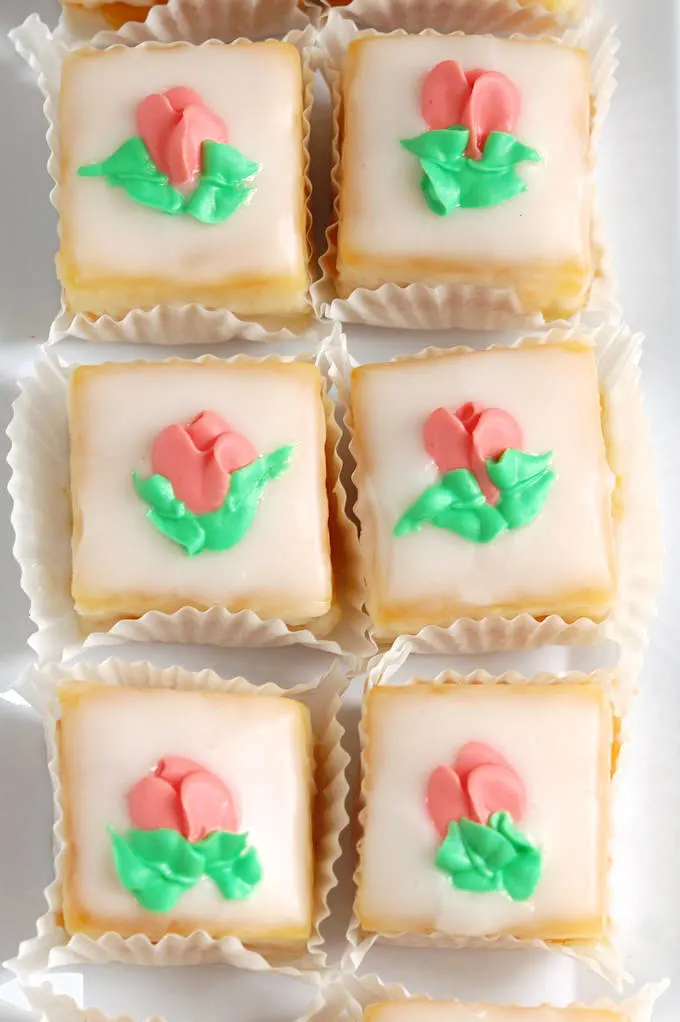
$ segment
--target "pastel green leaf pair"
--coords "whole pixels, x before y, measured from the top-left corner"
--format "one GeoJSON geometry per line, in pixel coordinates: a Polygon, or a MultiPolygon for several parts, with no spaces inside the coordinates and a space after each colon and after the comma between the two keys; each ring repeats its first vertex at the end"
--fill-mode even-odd
{"type": "Polygon", "coordinates": [[[246,898],[261,880],[262,870],[256,850],[247,844],[247,834],[236,834],[222,831],[214,832],[199,842],[191,843],[177,831],[164,829],[152,830],[131,830],[124,836],[110,828],[114,864],[120,881],[143,908],[155,912],[169,912],[184,892],[195,886],[204,874],[210,877],[227,900],[240,900],[246,898]]]}
{"type": "Polygon", "coordinates": [[[133,471],[133,482],[138,495],[151,507],[146,516],[157,530],[183,548],[190,557],[205,550],[226,551],[241,541],[251,526],[266,484],[281,475],[291,462],[293,445],[286,445],[231,473],[228,493],[222,507],[213,512],[197,515],[190,511],[183,502],[175,498],[172,485],[166,477],[157,474],[144,479],[133,471]]]}
{"type": "Polygon", "coordinates": [[[531,897],[539,881],[541,873],[541,854],[524,834],[515,827],[508,813],[501,812],[492,814],[486,826],[465,818],[450,823],[447,835],[439,848],[435,861],[438,868],[447,874],[452,884],[458,889],[480,893],[504,890],[513,900],[520,901],[531,897]]]}
{"type": "Polygon", "coordinates": [[[525,191],[526,185],[516,172],[516,164],[527,161],[541,161],[540,153],[517,140],[510,133],[490,132],[480,159],[472,159],[464,155],[469,138],[469,130],[461,125],[450,128],[430,131],[410,139],[401,140],[401,145],[419,158],[422,167],[421,189],[429,208],[439,216],[447,216],[457,208],[477,208],[497,205],[525,191]]]}
{"type": "Polygon", "coordinates": [[[426,524],[445,529],[473,542],[488,543],[505,531],[526,526],[539,514],[545,503],[556,476],[550,467],[552,452],[535,456],[509,447],[496,462],[492,459],[486,460],[486,469],[491,480],[501,493],[497,505],[489,504],[472,472],[467,469],[457,469],[442,475],[439,482],[427,488],[410,506],[394,527],[394,535],[399,536],[418,531],[426,524]]]}
{"type": "Polygon", "coordinates": [[[200,179],[194,191],[186,198],[180,190],[171,185],[166,175],[157,169],[143,140],[138,136],[127,140],[105,161],[80,167],[77,174],[86,177],[104,177],[110,186],[122,188],[132,199],[142,204],[171,215],[185,213],[205,223],[214,224],[227,220],[256,190],[246,183],[259,171],[259,165],[250,160],[229,144],[204,141],[201,152],[202,165],[200,179]]]}

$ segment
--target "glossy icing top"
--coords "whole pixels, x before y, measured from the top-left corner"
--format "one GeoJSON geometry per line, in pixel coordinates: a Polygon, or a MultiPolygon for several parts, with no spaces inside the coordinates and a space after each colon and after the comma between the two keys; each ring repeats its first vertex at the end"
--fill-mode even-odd
{"type": "Polygon", "coordinates": [[[69,782],[67,792],[73,847],[77,848],[75,887],[82,904],[90,913],[125,920],[136,917],[141,910],[114,873],[108,827],[124,833],[129,828],[128,792],[168,753],[197,761],[209,772],[228,781],[242,830],[257,849],[262,866],[262,878],[247,900],[227,901],[205,876],[178,900],[171,917],[180,921],[193,919],[255,929],[259,924],[303,926],[310,916],[309,783],[306,736],[298,706],[287,699],[241,695],[206,696],[203,692],[118,689],[84,697],[62,723],[62,749],[69,782]]]}
{"type": "Polygon", "coordinates": [[[70,229],[67,242],[85,279],[117,274],[210,281],[234,274],[289,275],[299,273],[306,263],[301,208],[303,190],[301,118],[302,90],[300,57],[294,47],[281,43],[229,45],[122,47],[73,57],[65,70],[62,88],[62,162],[61,205],[70,229]],[[137,134],[136,111],[145,96],[181,86],[195,90],[207,108],[226,125],[229,143],[260,165],[256,192],[235,214],[220,224],[207,225],[186,216],[170,217],[131,201],[124,191],[75,175],[79,166],[104,160],[128,138],[137,134]]]}
{"type": "Polygon", "coordinates": [[[341,234],[352,250],[398,256],[460,258],[467,261],[526,263],[539,260],[565,260],[577,257],[588,247],[591,185],[587,164],[590,110],[587,61],[583,52],[547,42],[510,40],[484,36],[455,35],[446,37],[413,36],[371,39],[354,43],[350,51],[350,68],[345,95],[345,151],[341,234]],[[432,215],[419,189],[419,164],[398,142],[427,130],[421,109],[421,90],[427,75],[438,63],[449,60],[459,61],[465,71],[481,69],[504,74],[518,90],[519,108],[513,135],[542,155],[541,162],[518,164],[517,171],[527,185],[526,192],[496,206],[482,209],[458,209],[445,218],[432,215]]]}
{"type": "Polygon", "coordinates": [[[74,471],[74,496],[82,518],[82,534],[74,552],[74,579],[77,589],[102,593],[138,592],[168,596],[178,591],[204,606],[228,601],[271,600],[319,614],[331,593],[324,450],[325,430],[319,374],[312,366],[200,364],[180,361],[166,364],[140,363],[76,371],[72,404],[72,429],[78,461],[74,471]],[[132,485],[132,470],[145,477],[151,474],[153,442],[168,424],[189,422],[207,408],[226,421],[234,432],[246,436],[256,451],[267,453],[285,444],[295,445],[288,469],[265,489],[251,526],[239,544],[224,552],[206,551],[193,558],[154,529],[145,516],[146,508],[132,485]]]}
{"type": "Polygon", "coordinates": [[[603,844],[606,832],[611,726],[605,696],[582,686],[457,686],[446,691],[423,684],[410,689],[375,689],[368,697],[368,780],[364,787],[367,809],[361,864],[359,900],[364,912],[395,925],[428,926],[454,935],[475,936],[512,931],[520,927],[563,927],[603,912],[603,844]],[[511,901],[504,892],[476,893],[456,889],[433,862],[440,839],[425,809],[423,799],[431,773],[441,762],[450,762],[458,749],[473,741],[486,743],[511,763],[524,784],[527,801],[520,828],[542,852],[544,870],[534,895],[527,901],[511,901]]]}
{"type": "Polygon", "coordinates": [[[489,351],[361,367],[353,377],[353,408],[360,443],[359,514],[372,530],[364,545],[364,555],[374,561],[381,589],[390,600],[416,601],[423,596],[483,607],[529,601],[538,594],[551,596],[559,613],[559,594],[611,585],[613,579],[611,501],[613,477],[607,463],[593,353],[585,348],[553,346],[489,351]],[[423,427],[432,411],[442,406],[454,410],[470,401],[505,410],[518,423],[527,452],[554,451],[552,465],[556,478],[541,514],[527,526],[505,533],[489,544],[472,544],[441,529],[427,527],[405,536],[393,536],[394,525],[415,499],[439,478],[439,469],[423,445],[423,427]]]}

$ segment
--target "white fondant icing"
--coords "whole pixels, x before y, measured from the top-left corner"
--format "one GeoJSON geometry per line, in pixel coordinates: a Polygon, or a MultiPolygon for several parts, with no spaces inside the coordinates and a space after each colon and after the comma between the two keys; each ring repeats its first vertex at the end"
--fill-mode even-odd
{"type": "Polygon", "coordinates": [[[157,598],[177,596],[204,605],[244,602],[247,607],[272,601],[303,617],[323,613],[332,589],[328,541],[327,506],[323,472],[325,429],[317,374],[279,363],[242,366],[149,363],[118,366],[91,374],[77,387],[78,433],[85,445],[75,478],[75,499],[82,515],[83,533],[74,555],[74,588],[105,596],[139,591],[157,598]],[[153,439],[170,423],[187,423],[203,410],[214,411],[250,440],[260,456],[287,444],[295,445],[290,464],[280,476],[266,485],[252,524],[242,540],[226,552],[204,551],[193,558],[155,529],[146,518],[147,506],[135,491],[132,480],[133,469],[144,478],[150,475],[153,439]]]}
{"type": "Polygon", "coordinates": [[[599,795],[609,780],[603,776],[602,742],[606,739],[601,702],[586,698],[569,686],[541,694],[515,686],[459,686],[450,693],[429,691],[426,685],[414,691],[395,690],[375,700],[370,712],[369,777],[365,793],[367,808],[361,863],[359,896],[363,911],[387,923],[397,921],[411,927],[430,927],[449,934],[473,937],[511,931],[513,927],[580,920],[599,914],[602,904],[602,852],[607,823],[602,814],[599,795]],[[532,899],[514,902],[505,893],[474,893],[457,890],[433,862],[441,840],[425,810],[426,783],[432,770],[440,764],[452,764],[459,749],[469,741],[485,742],[503,755],[525,783],[527,808],[520,827],[543,852],[543,872],[532,899]]]}
{"type": "Polygon", "coordinates": [[[108,826],[124,834],[132,826],[127,809],[126,793],[166,755],[180,756],[195,760],[224,781],[235,798],[239,817],[239,833],[247,832],[262,865],[262,880],[243,901],[226,901],[207,877],[181,897],[167,918],[199,921],[198,925],[218,925],[249,928],[305,927],[311,915],[311,865],[308,855],[310,798],[306,740],[297,706],[283,698],[224,695],[214,697],[197,691],[128,690],[113,697],[85,697],[66,718],[62,741],[66,772],[71,779],[67,792],[72,830],[69,838],[77,854],[76,888],[83,907],[95,916],[126,921],[144,913],[118,879],[113,862],[108,826]]]}
{"type": "Polygon", "coordinates": [[[427,257],[525,264],[540,260],[556,262],[578,257],[588,250],[591,192],[588,164],[590,103],[583,53],[547,42],[509,40],[487,36],[414,37],[380,38],[360,46],[349,96],[345,95],[345,119],[352,142],[344,147],[343,180],[352,201],[341,206],[343,240],[355,251],[391,256],[427,257]],[[513,136],[542,154],[542,163],[521,163],[516,168],[528,191],[497,206],[479,209],[457,209],[450,216],[439,217],[429,209],[420,190],[421,167],[417,158],[402,147],[399,142],[429,130],[421,114],[421,88],[428,72],[443,60],[458,60],[465,70],[482,69],[503,72],[520,92],[520,110],[513,136]]]}
{"type": "Polygon", "coordinates": [[[361,384],[353,393],[355,427],[360,437],[362,475],[359,482],[364,519],[370,514],[374,526],[366,555],[374,558],[384,598],[397,601],[440,597],[453,602],[482,607],[547,600],[558,614],[560,594],[611,585],[613,569],[610,560],[612,475],[607,464],[601,425],[600,401],[592,352],[553,346],[488,351],[368,367],[361,384]],[[507,532],[487,544],[479,544],[430,525],[408,535],[393,537],[394,525],[425,488],[440,479],[437,467],[424,448],[422,428],[429,414],[441,405],[454,411],[468,401],[503,409],[516,419],[524,436],[523,450],[534,453],[554,452],[552,466],[557,476],[541,512],[530,525],[507,532]]]}
{"type": "Polygon", "coordinates": [[[77,60],[66,80],[70,85],[62,99],[62,141],[69,164],[61,182],[63,214],[81,279],[118,275],[219,283],[231,275],[289,275],[304,272],[305,254],[300,208],[303,185],[301,151],[301,85],[299,64],[292,60],[289,46],[222,45],[114,48],[98,57],[77,60]],[[260,165],[253,197],[224,222],[208,226],[188,216],[169,216],[134,202],[122,189],[108,186],[102,178],[78,178],[76,169],[85,164],[103,161],[136,132],[136,107],[147,95],[180,85],[196,90],[206,105],[227,125],[228,142],[260,165]]]}

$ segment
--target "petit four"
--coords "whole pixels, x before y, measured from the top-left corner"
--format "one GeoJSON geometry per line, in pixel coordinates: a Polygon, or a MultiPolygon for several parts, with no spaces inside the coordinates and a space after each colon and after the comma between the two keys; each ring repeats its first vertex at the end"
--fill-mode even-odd
{"type": "Polygon", "coordinates": [[[392,362],[359,366],[352,374],[351,397],[362,556],[368,594],[367,605],[378,638],[385,639],[429,625],[447,626],[458,619],[558,615],[569,623],[583,617],[598,622],[606,617],[615,596],[613,495],[614,478],[608,463],[595,357],[591,346],[575,341],[542,344],[526,341],[519,346],[445,352],[392,362]]]}
{"type": "Polygon", "coordinates": [[[461,940],[506,935],[521,939],[598,942],[606,933],[609,809],[614,740],[613,721],[608,695],[600,684],[584,683],[413,683],[404,686],[372,688],[363,701],[363,827],[355,909],[362,930],[383,935],[444,935],[461,940]]]}
{"type": "Polygon", "coordinates": [[[141,933],[156,942],[169,933],[185,935],[201,929],[216,939],[230,934],[254,945],[292,946],[307,941],[312,925],[313,862],[311,817],[313,758],[309,710],[293,699],[226,692],[113,686],[81,682],[63,686],[59,693],[61,719],[58,726],[59,765],[66,851],[62,875],[63,921],[66,932],[97,938],[110,931],[126,938],[141,933]]]}
{"type": "Polygon", "coordinates": [[[76,0],[61,0],[66,10],[92,12],[100,13],[107,24],[114,28],[119,28],[126,23],[132,21],[144,21],[153,6],[166,3],[166,0],[126,0],[76,0]]]}
{"type": "Polygon", "coordinates": [[[458,35],[368,36],[350,42],[342,72],[342,113],[337,255],[337,290],[345,298],[356,288],[376,289],[384,283],[460,284],[515,290],[519,312],[554,319],[573,314],[586,304],[594,273],[591,232],[593,194],[591,178],[589,65],[586,53],[555,41],[458,35]]]}
{"type": "Polygon", "coordinates": [[[121,318],[130,310],[191,303],[225,308],[241,316],[288,317],[307,309],[308,263],[302,61],[294,46],[281,42],[223,44],[213,41],[198,46],[182,43],[77,50],[64,60],[61,87],[60,247],[57,263],[69,312],[121,318]]]}
{"type": "Polygon", "coordinates": [[[220,606],[234,612],[248,608],[264,618],[281,618],[292,627],[319,618],[330,610],[333,596],[325,457],[326,426],[322,378],[314,366],[298,362],[206,359],[193,362],[174,359],[161,363],[112,363],[77,367],[72,374],[69,412],[71,443],[71,492],[73,513],[72,594],[76,611],[90,625],[143,615],[149,609],[172,613],[187,605],[202,610],[220,606]]]}
{"type": "Polygon", "coordinates": [[[422,998],[414,998],[401,1002],[379,1002],[369,1005],[363,1013],[363,1022],[630,1022],[629,1012],[614,1007],[604,1008],[581,1006],[556,1007],[546,1004],[534,1007],[512,1006],[502,1006],[483,1003],[470,1004],[457,1001],[433,1001],[422,998]]]}

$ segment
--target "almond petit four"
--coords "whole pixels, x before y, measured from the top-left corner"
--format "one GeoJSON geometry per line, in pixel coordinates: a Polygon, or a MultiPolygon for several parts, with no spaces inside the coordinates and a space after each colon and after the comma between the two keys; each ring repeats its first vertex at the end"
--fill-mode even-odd
{"type": "Polygon", "coordinates": [[[373,688],[363,700],[363,825],[355,907],[361,930],[386,936],[440,934],[459,940],[507,935],[520,939],[598,942],[606,936],[609,810],[614,741],[613,718],[606,689],[595,683],[436,684],[417,682],[405,686],[373,688]]]}
{"type": "Polygon", "coordinates": [[[232,935],[254,945],[291,946],[307,941],[312,925],[313,860],[311,818],[314,758],[308,709],[288,698],[208,691],[110,686],[76,682],[60,689],[59,765],[66,851],[62,877],[63,921],[66,932],[97,938],[110,931],[126,938],[141,933],[156,942],[169,933],[185,935],[201,929],[214,938],[232,935]]]}
{"type": "Polygon", "coordinates": [[[458,1001],[431,1001],[424,998],[413,998],[404,1002],[380,1002],[369,1005],[363,1013],[363,1022],[631,1022],[631,1017],[625,1006],[606,1008],[583,1006],[556,1007],[546,1004],[534,1007],[513,1006],[501,1006],[484,1003],[465,1003],[458,1001]]]}
{"type": "Polygon", "coordinates": [[[212,308],[223,307],[238,315],[287,317],[307,309],[308,268],[303,127],[303,79],[301,57],[293,45],[281,42],[223,44],[215,41],[196,46],[185,43],[115,46],[104,50],[82,49],[66,57],[63,67],[60,104],[61,160],[60,178],[61,246],[57,262],[69,312],[121,318],[130,310],[195,303],[212,308]]]}
{"type": "Polygon", "coordinates": [[[172,613],[187,605],[202,610],[220,606],[234,612],[248,608],[264,618],[281,618],[292,627],[327,614],[333,599],[325,457],[326,426],[321,375],[313,365],[291,362],[202,360],[194,362],[175,359],[162,363],[110,363],[75,368],[72,376],[69,413],[71,444],[71,491],[73,512],[72,591],[76,612],[91,625],[139,616],[150,610],[172,613]]]}
{"type": "Polygon", "coordinates": [[[554,319],[573,314],[586,304],[594,274],[591,229],[593,196],[590,153],[591,107],[587,54],[555,41],[459,35],[369,36],[350,42],[342,74],[342,116],[337,271],[338,294],[345,298],[356,288],[378,289],[382,284],[470,284],[493,289],[514,289],[519,312],[554,319]]]}
{"type": "Polygon", "coordinates": [[[592,348],[584,343],[570,342],[461,350],[358,367],[352,374],[351,394],[361,550],[368,595],[367,602],[377,638],[383,640],[430,625],[446,627],[458,619],[558,615],[569,623],[581,618],[600,621],[609,613],[616,590],[613,508],[614,477],[608,464],[596,363],[592,348]]]}

